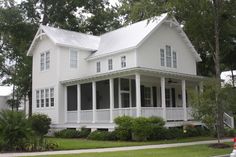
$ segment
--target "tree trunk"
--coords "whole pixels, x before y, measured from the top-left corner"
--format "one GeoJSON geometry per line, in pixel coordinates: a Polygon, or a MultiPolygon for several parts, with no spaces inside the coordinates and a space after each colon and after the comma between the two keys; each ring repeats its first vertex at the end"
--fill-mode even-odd
{"type": "Polygon", "coordinates": [[[232,68],[231,70],[231,75],[232,83],[232,87],[235,87],[235,81],[234,72],[232,68]]]}
{"type": "MultiPolygon", "coordinates": [[[[213,0],[214,10],[214,28],[215,46],[214,60],[215,68],[215,75],[217,80],[220,86],[221,83],[220,72],[220,48],[219,37],[220,31],[219,27],[220,15],[220,10],[221,0],[213,0]]],[[[218,137],[222,137],[224,134],[224,129],[223,116],[224,112],[222,104],[219,104],[217,101],[218,110],[218,114],[217,118],[218,128],[220,130],[216,131],[219,133],[218,137]]]]}
{"type": "Polygon", "coordinates": [[[32,115],[32,88],[28,93],[29,109],[29,111],[28,116],[31,117],[32,115]]]}

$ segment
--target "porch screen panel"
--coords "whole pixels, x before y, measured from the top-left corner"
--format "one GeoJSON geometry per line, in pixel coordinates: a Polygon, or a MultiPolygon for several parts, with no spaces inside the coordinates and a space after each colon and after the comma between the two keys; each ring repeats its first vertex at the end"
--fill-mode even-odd
{"type": "Polygon", "coordinates": [[[81,84],[81,110],[92,110],[92,83],[87,83],[85,84],[81,84]]]}
{"type": "Polygon", "coordinates": [[[77,85],[72,85],[74,86],[68,86],[67,89],[67,110],[70,111],[76,111],[77,109],[77,85]]]}
{"type": "Polygon", "coordinates": [[[176,101],[175,92],[175,88],[173,88],[171,89],[172,99],[172,107],[176,107],[176,101]]]}
{"type": "Polygon", "coordinates": [[[130,106],[135,107],[136,107],[136,91],[135,80],[131,80],[131,93],[132,101],[132,105],[130,106]]]}
{"type": "Polygon", "coordinates": [[[155,90],[157,90],[155,86],[153,86],[152,89],[153,93],[152,91],[153,97],[153,106],[156,107],[157,107],[157,91],[155,90]]]}
{"type": "Polygon", "coordinates": [[[119,107],[118,102],[118,79],[116,79],[118,78],[114,79],[114,108],[118,108],[119,107]]]}
{"type": "Polygon", "coordinates": [[[97,97],[96,95],[97,100],[96,101],[97,105],[97,109],[109,109],[110,107],[110,93],[109,84],[109,80],[103,80],[105,81],[100,81],[96,83],[96,89],[97,97]]]}
{"type": "Polygon", "coordinates": [[[144,94],[144,86],[142,84],[140,90],[141,88],[141,107],[145,107],[145,103],[144,94]]]}

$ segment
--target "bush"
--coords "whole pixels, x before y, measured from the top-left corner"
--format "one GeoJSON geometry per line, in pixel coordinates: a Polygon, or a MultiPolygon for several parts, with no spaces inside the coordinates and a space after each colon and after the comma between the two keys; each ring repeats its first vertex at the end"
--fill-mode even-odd
{"type": "Polygon", "coordinates": [[[133,118],[128,116],[124,116],[120,117],[117,117],[114,121],[118,127],[115,129],[116,135],[119,140],[131,140],[132,138],[132,128],[133,118]]]}
{"type": "Polygon", "coordinates": [[[54,136],[60,138],[78,138],[79,136],[79,132],[74,129],[65,129],[54,133],[54,136]]]}
{"type": "Polygon", "coordinates": [[[225,136],[230,137],[235,137],[236,135],[236,130],[234,129],[226,129],[225,132],[225,136]]]}
{"type": "Polygon", "coordinates": [[[40,136],[43,136],[47,134],[50,128],[51,120],[47,115],[41,114],[35,114],[33,115],[29,118],[29,119],[31,126],[33,130],[33,132],[34,130],[36,134],[40,136]]]}
{"type": "Polygon", "coordinates": [[[152,132],[152,124],[150,118],[140,117],[133,119],[132,128],[132,139],[136,141],[146,141],[150,136],[152,132]]]}
{"type": "Polygon", "coordinates": [[[91,131],[91,129],[82,127],[80,131],[79,130],[79,134],[78,137],[81,138],[87,138],[91,131]]]}
{"type": "Polygon", "coordinates": [[[2,142],[2,149],[5,150],[15,151],[18,150],[25,150],[25,145],[30,142],[30,137],[32,137],[32,130],[30,126],[29,122],[23,112],[16,112],[8,110],[4,110],[0,112],[0,135],[2,142]]]}
{"type": "Polygon", "coordinates": [[[93,131],[95,132],[91,132],[88,137],[88,139],[95,140],[101,140],[105,141],[112,140],[116,140],[116,137],[114,132],[102,131],[93,131]]]}

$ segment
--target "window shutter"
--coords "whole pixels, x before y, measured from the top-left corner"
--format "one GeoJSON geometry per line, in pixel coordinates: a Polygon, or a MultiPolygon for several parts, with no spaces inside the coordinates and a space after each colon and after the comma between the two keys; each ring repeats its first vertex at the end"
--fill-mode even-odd
{"type": "Polygon", "coordinates": [[[175,94],[175,88],[170,89],[173,91],[171,91],[172,95],[172,107],[176,107],[176,103],[175,94]]]}
{"type": "Polygon", "coordinates": [[[153,107],[157,107],[157,102],[156,91],[156,87],[154,86],[152,87],[153,101],[153,107]]]}
{"type": "Polygon", "coordinates": [[[144,94],[144,86],[142,84],[140,90],[141,88],[141,107],[145,107],[144,94]]]}

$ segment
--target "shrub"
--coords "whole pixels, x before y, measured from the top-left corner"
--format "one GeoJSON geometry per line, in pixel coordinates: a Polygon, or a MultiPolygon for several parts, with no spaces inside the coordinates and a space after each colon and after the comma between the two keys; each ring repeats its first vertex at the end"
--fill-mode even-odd
{"type": "Polygon", "coordinates": [[[124,116],[120,117],[117,117],[114,121],[118,127],[115,130],[117,137],[120,140],[131,140],[132,138],[132,128],[133,118],[128,116],[124,116]]]}
{"type": "Polygon", "coordinates": [[[95,140],[105,140],[103,141],[108,140],[116,140],[116,137],[114,132],[102,131],[93,131],[95,132],[91,132],[88,137],[88,139],[95,140]]]}
{"type": "Polygon", "coordinates": [[[50,128],[51,120],[47,115],[43,114],[35,114],[33,115],[29,118],[29,119],[31,126],[33,130],[33,132],[34,130],[36,134],[40,136],[43,136],[47,134],[50,128]]]}
{"type": "Polygon", "coordinates": [[[182,128],[178,127],[170,127],[169,129],[168,127],[165,137],[167,139],[174,139],[183,138],[184,137],[183,130],[182,128]]]}
{"type": "Polygon", "coordinates": [[[140,117],[133,119],[132,128],[132,139],[138,141],[146,141],[149,136],[150,138],[150,136],[152,132],[152,124],[150,118],[140,117]]]}
{"type": "Polygon", "coordinates": [[[91,129],[82,127],[80,131],[79,130],[79,134],[78,137],[81,138],[87,138],[91,131],[91,129]]]}
{"type": "Polygon", "coordinates": [[[32,137],[32,131],[29,123],[24,113],[22,112],[17,112],[8,110],[4,110],[0,112],[0,135],[2,139],[2,148],[5,150],[9,150],[13,151],[20,150],[25,150],[25,145],[30,142],[30,137],[32,137]]]}
{"type": "Polygon", "coordinates": [[[236,135],[236,130],[234,129],[226,129],[225,132],[226,135],[224,136],[231,137],[235,137],[236,135]]]}
{"type": "Polygon", "coordinates": [[[54,133],[54,136],[60,138],[75,138],[79,137],[79,132],[74,129],[65,129],[54,133]]]}

